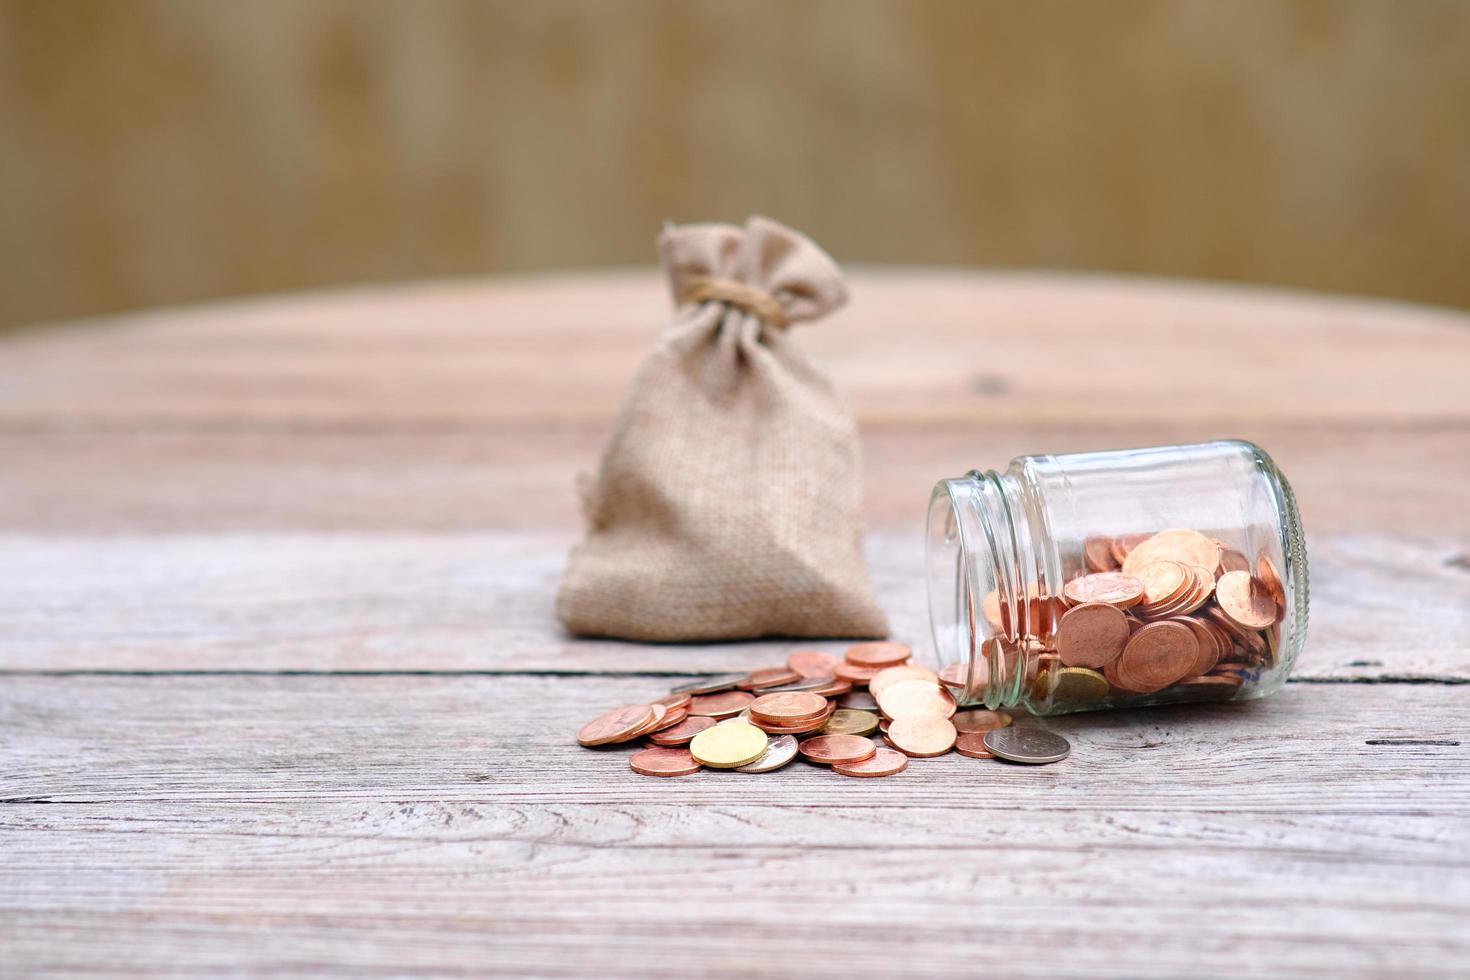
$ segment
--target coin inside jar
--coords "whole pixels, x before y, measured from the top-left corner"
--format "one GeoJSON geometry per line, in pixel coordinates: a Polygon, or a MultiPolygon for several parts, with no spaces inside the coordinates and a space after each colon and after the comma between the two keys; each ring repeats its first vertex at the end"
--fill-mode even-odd
{"type": "Polygon", "coordinates": [[[1212,570],[1218,567],[1221,555],[1221,547],[1215,540],[1191,529],[1170,529],[1156,533],[1133,548],[1123,562],[1122,569],[1125,573],[1136,575],[1141,567],[1153,561],[1170,560],[1187,565],[1199,565],[1212,570]]]}
{"type": "Polygon", "coordinates": [[[1246,571],[1234,571],[1223,574],[1216,584],[1216,594],[1220,610],[1233,622],[1247,629],[1254,630],[1263,630],[1275,623],[1277,616],[1277,603],[1270,590],[1256,580],[1246,571]]]}
{"type": "Polygon", "coordinates": [[[1121,654],[1130,634],[1127,618],[1117,607],[1103,602],[1089,602],[1074,607],[1061,617],[1054,643],[1062,663],[1069,667],[1101,668],[1121,654]]]}
{"type": "Polygon", "coordinates": [[[1064,595],[1074,603],[1105,603],[1123,609],[1136,605],[1144,599],[1144,585],[1138,578],[1124,573],[1103,571],[1081,576],[1070,581],[1064,587],[1064,595]]]}
{"type": "Polygon", "coordinates": [[[1131,690],[1142,693],[1151,693],[1162,689],[1186,676],[1198,656],[1198,645],[1193,633],[1187,628],[1177,623],[1165,621],[1152,623],[1142,628],[1130,638],[1118,663],[1118,670],[1124,686],[1131,690]]]}

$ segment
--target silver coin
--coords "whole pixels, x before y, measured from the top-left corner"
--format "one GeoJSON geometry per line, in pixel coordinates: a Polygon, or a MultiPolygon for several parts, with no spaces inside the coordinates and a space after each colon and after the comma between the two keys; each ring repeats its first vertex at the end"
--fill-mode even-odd
{"type": "Polygon", "coordinates": [[[698,695],[716,693],[734,688],[749,675],[742,673],[727,674],[708,676],[670,689],[670,694],[685,694],[698,695]]]}
{"type": "Polygon", "coordinates": [[[838,707],[872,711],[878,710],[878,704],[871,694],[865,690],[854,690],[842,695],[838,699],[838,707]]]}
{"type": "Polygon", "coordinates": [[[1064,737],[1045,729],[1030,725],[1013,725],[987,732],[984,739],[985,747],[996,757],[1017,763],[1032,764],[1044,764],[1057,762],[1067,757],[1071,748],[1070,744],[1064,737]]]}
{"type": "Polygon", "coordinates": [[[798,749],[797,739],[791,735],[778,735],[770,738],[763,754],[753,762],[737,768],[738,773],[763,773],[776,770],[788,764],[796,757],[798,749]]]}
{"type": "Polygon", "coordinates": [[[815,690],[829,686],[834,682],[834,678],[830,676],[823,677],[805,678],[799,681],[776,686],[755,688],[752,693],[760,695],[789,692],[803,692],[815,690]]]}

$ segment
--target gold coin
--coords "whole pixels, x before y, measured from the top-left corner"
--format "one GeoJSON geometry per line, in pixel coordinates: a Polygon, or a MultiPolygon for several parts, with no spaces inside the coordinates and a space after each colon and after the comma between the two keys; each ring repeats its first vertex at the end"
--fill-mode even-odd
{"type": "Polygon", "coordinates": [[[768,745],[768,735],[749,723],[731,722],[716,725],[696,735],[689,745],[690,752],[697,761],[708,767],[725,769],[736,768],[749,764],[761,757],[768,745]]]}
{"type": "Polygon", "coordinates": [[[877,730],[880,718],[871,712],[851,709],[836,709],[821,730],[822,735],[868,735],[877,730]]]}
{"type": "Polygon", "coordinates": [[[981,733],[1010,725],[1013,719],[1008,713],[983,709],[970,709],[958,713],[950,719],[959,733],[981,733]]]}
{"type": "Polygon", "coordinates": [[[1072,667],[1066,667],[1055,672],[1052,684],[1052,696],[1055,700],[1079,704],[1099,700],[1107,695],[1109,688],[1108,681],[1103,674],[1091,669],[1072,667]]]}

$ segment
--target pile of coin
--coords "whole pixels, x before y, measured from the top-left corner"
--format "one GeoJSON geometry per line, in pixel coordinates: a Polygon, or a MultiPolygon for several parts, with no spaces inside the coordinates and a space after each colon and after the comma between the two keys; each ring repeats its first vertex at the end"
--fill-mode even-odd
{"type": "Polygon", "coordinates": [[[646,740],[648,746],[630,756],[630,766],[637,774],[666,777],[694,774],[705,768],[764,774],[781,768],[798,758],[846,776],[868,778],[887,776],[903,772],[911,758],[934,758],[954,751],[972,758],[998,758],[1027,763],[1053,762],[1065,757],[1069,748],[1064,738],[1034,727],[1014,726],[1008,713],[958,709],[952,689],[957,682],[911,662],[911,649],[897,642],[869,642],[849,647],[843,659],[809,649],[792,653],[784,666],[704,678],[679,686],[654,701],[616,708],[587,723],[578,734],[578,743],[592,747],[646,740]],[[881,742],[868,737],[881,731],[881,742]]]}
{"type": "Polygon", "coordinates": [[[1267,554],[1260,555],[1253,566],[1244,554],[1201,532],[1185,529],[1171,529],[1150,534],[1087,538],[1082,547],[1083,568],[1062,589],[1062,596],[1033,596],[1022,610],[991,592],[982,608],[996,635],[984,649],[987,658],[963,679],[978,694],[996,657],[1024,661],[1031,698],[1039,705],[1082,706],[1105,701],[1121,704],[1160,694],[1155,700],[1206,700],[1232,697],[1244,683],[1276,665],[1286,598],[1280,577],[1267,554]],[[1013,630],[1012,616],[1021,621],[1013,630]]]}

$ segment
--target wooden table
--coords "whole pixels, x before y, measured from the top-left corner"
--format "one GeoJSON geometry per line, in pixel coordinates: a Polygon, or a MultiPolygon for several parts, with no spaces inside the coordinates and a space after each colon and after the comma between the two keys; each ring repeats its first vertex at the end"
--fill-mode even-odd
{"type": "Polygon", "coordinates": [[[660,781],[630,774],[621,755],[579,750],[571,735],[602,708],[656,694],[687,673],[779,662],[790,643],[664,647],[571,641],[556,629],[550,605],[567,548],[578,533],[573,476],[593,463],[624,387],[668,310],[652,273],[413,285],[145,313],[15,335],[0,344],[0,972],[255,972],[589,974],[597,976],[1003,974],[1461,974],[1470,966],[1470,317],[1401,305],[1135,280],[872,270],[853,275],[853,306],[802,337],[854,402],[864,431],[871,562],[899,636],[927,649],[919,531],[931,483],[1014,455],[1239,436],[1264,444],[1294,481],[1310,536],[1312,632],[1293,683],[1261,703],[1075,716],[1056,723],[1075,744],[1066,763],[1034,770],[949,756],[885,780],[852,780],[798,765],[769,778],[717,773],[660,781]]]}

